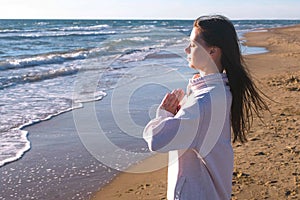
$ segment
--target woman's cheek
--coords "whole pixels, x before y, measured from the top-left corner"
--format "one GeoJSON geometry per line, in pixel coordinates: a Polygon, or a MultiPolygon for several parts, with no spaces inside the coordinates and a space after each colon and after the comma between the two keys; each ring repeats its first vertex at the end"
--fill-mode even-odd
{"type": "Polygon", "coordinates": [[[201,58],[198,56],[194,56],[191,64],[192,64],[194,68],[198,69],[202,66],[201,62],[201,58]]]}
{"type": "Polygon", "coordinates": [[[204,51],[196,51],[198,52],[194,52],[193,58],[192,60],[192,64],[196,69],[200,69],[208,64],[209,60],[210,59],[208,54],[204,51]]]}

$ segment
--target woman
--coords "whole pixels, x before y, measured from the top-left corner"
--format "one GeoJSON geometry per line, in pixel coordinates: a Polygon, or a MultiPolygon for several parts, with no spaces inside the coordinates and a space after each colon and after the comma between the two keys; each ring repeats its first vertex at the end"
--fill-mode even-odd
{"type": "Polygon", "coordinates": [[[150,121],[145,128],[143,135],[151,151],[164,152],[169,152],[168,179],[168,199],[192,200],[203,199],[213,200],[218,199],[222,200],[231,198],[231,189],[233,165],[233,152],[231,142],[231,127],[233,134],[233,141],[246,142],[246,133],[250,127],[253,112],[259,116],[260,111],[268,108],[256,88],[244,66],[238,43],[238,39],[234,26],[226,17],[218,15],[200,17],[194,21],[194,25],[190,37],[190,45],[184,50],[187,54],[190,67],[196,69],[199,73],[190,79],[186,96],[183,90],[179,89],[173,91],[165,96],[157,111],[156,118],[150,121]]]}

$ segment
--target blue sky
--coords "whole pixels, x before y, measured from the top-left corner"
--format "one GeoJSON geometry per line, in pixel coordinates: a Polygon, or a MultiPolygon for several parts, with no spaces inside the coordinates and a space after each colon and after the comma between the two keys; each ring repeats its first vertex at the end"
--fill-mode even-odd
{"type": "Polygon", "coordinates": [[[222,14],[232,19],[300,19],[300,0],[249,0],[247,1],[237,0],[176,0],[92,0],[1,0],[0,13],[0,18],[5,19],[25,19],[29,18],[40,19],[194,19],[201,15],[210,14],[222,14]]]}

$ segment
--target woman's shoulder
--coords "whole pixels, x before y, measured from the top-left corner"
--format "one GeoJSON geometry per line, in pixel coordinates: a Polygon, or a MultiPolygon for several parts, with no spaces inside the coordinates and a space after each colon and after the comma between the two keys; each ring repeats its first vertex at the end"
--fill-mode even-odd
{"type": "Polygon", "coordinates": [[[212,104],[213,103],[218,103],[222,104],[225,102],[229,102],[229,104],[232,100],[232,96],[230,90],[230,88],[226,86],[227,87],[219,86],[209,86],[207,87],[202,89],[198,91],[196,91],[191,94],[195,101],[200,105],[206,107],[212,104]]]}

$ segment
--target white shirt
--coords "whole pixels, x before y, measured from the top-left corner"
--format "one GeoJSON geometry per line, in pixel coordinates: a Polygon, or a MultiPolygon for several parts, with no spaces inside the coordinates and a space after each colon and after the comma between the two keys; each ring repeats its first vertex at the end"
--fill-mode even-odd
{"type": "Polygon", "coordinates": [[[162,152],[169,152],[168,175],[168,200],[220,200],[231,199],[231,191],[233,164],[233,152],[231,144],[230,113],[232,98],[226,74],[221,74],[212,74],[202,77],[189,80],[187,96],[181,108],[175,116],[170,112],[160,109],[157,110],[156,117],[148,123],[144,130],[143,136],[147,143],[151,151],[162,152]]]}

